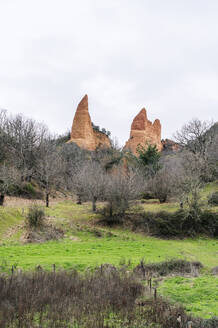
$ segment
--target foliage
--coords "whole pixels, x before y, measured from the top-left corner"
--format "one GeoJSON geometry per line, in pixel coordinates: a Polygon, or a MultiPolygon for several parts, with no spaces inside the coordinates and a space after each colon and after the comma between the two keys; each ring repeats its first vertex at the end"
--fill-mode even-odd
{"type": "Polygon", "coordinates": [[[107,173],[110,173],[115,168],[119,166],[120,165],[122,165],[124,157],[124,153],[121,151],[117,145],[113,145],[113,142],[111,145],[111,148],[97,148],[92,154],[92,160],[96,161],[100,164],[101,164],[107,173]]]}
{"type": "Polygon", "coordinates": [[[55,140],[56,144],[60,146],[61,145],[65,144],[66,142],[70,140],[70,131],[67,131],[67,132],[63,134],[58,136],[55,140]]]}
{"type": "Polygon", "coordinates": [[[144,168],[147,171],[154,174],[155,173],[160,169],[160,162],[159,164],[160,157],[160,153],[159,153],[156,145],[153,145],[149,144],[145,146],[139,144],[137,148],[138,158],[139,163],[143,169],[144,168]]]}
{"type": "Polygon", "coordinates": [[[152,191],[146,191],[142,193],[141,196],[142,199],[149,200],[155,199],[154,193],[153,195],[151,192],[152,191]]]}
{"type": "Polygon", "coordinates": [[[43,193],[37,185],[32,181],[33,182],[25,182],[13,184],[8,190],[7,195],[21,197],[29,199],[43,199],[43,193]]]}
{"type": "Polygon", "coordinates": [[[196,261],[194,262],[190,262],[186,260],[182,259],[172,259],[170,260],[164,261],[156,263],[146,263],[142,260],[138,266],[134,268],[134,272],[139,273],[144,273],[145,276],[148,273],[157,274],[157,273],[161,276],[166,276],[170,274],[193,274],[199,273],[199,271],[203,266],[200,262],[196,261]]]}
{"type": "Polygon", "coordinates": [[[169,238],[176,237],[182,238],[190,236],[193,237],[200,234],[207,235],[213,237],[218,237],[218,214],[207,210],[199,211],[197,216],[195,210],[188,211],[182,209],[172,213],[162,211],[154,213],[150,212],[145,212],[137,218],[130,219],[132,225],[134,229],[138,229],[152,235],[159,236],[165,238],[169,238]]]}
{"type": "Polygon", "coordinates": [[[97,126],[93,123],[92,122],[92,126],[95,131],[102,133],[108,136],[108,138],[111,134],[111,132],[106,130],[105,128],[101,128],[98,126],[97,126]]]}
{"type": "Polygon", "coordinates": [[[26,219],[27,223],[30,228],[36,228],[42,226],[44,222],[45,217],[45,213],[43,208],[37,205],[31,205],[33,206],[29,207],[28,213],[26,217],[26,219]]]}

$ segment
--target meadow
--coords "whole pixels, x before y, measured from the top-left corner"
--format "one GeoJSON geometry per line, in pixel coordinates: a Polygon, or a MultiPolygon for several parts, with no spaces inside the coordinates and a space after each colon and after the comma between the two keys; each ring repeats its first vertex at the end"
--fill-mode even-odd
{"type": "MultiPolygon", "coordinates": [[[[88,269],[92,270],[105,262],[119,267],[125,263],[129,265],[130,271],[143,259],[146,264],[178,258],[190,261],[200,261],[204,266],[199,277],[168,276],[161,280],[158,286],[158,293],[168,298],[173,302],[183,304],[188,312],[200,317],[207,318],[218,315],[218,277],[211,274],[211,269],[218,264],[218,240],[209,238],[200,237],[195,239],[173,240],[165,240],[148,236],[141,233],[135,233],[117,226],[112,228],[99,225],[98,220],[100,215],[91,213],[91,204],[78,205],[71,199],[63,200],[53,201],[50,208],[45,210],[48,221],[64,231],[64,239],[42,243],[23,244],[21,238],[25,230],[25,217],[27,210],[27,205],[22,204],[18,201],[12,206],[7,206],[0,208],[0,271],[5,272],[10,272],[12,267],[26,271],[34,270],[39,265],[45,270],[52,270],[54,263],[57,270],[65,269],[69,270],[74,269],[83,272],[88,269]]],[[[174,203],[161,204],[148,202],[140,205],[146,210],[151,211],[165,210],[172,211],[178,209],[178,204],[174,203]]],[[[213,189],[217,188],[217,184],[204,190],[203,198],[213,189]]],[[[213,210],[218,211],[214,206],[213,210]]]]}

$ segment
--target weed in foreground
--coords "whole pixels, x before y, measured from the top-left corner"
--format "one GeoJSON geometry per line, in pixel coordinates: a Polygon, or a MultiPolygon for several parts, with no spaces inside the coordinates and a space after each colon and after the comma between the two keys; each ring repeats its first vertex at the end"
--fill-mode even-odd
{"type": "MultiPolygon", "coordinates": [[[[130,274],[126,271],[122,269],[106,270],[102,266],[93,272],[88,271],[82,275],[75,271],[69,272],[64,271],[60,272],[46,272],[39,270],[37,272],[6,275],[0,275],[0,327],[14,328],[15,327],[30,327],[63,328],[67,327],[78,328],[137,328],[141,327],[148,328],[177,328],[180,319],[181,323],[180,328],[185,328],[188,322],[192,320],[192,328],[202,328],[205,321],[198,319],[194,319],[187,315],[181,306],[174,306],[165,300],[158,296],[148,295],[145,287],[130,274]]],[[[207,328],[214,328],[207,320],[207,328]]]]}

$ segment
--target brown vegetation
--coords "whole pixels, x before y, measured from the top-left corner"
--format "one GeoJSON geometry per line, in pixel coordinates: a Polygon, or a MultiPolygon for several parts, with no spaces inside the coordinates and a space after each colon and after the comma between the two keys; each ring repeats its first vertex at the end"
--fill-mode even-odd
{"type": "MultiPolygon", "coordinates": [[[[119,270],[115,268],[111,270],[102,266],[93,273],[88,272],[83,275],[78,274],[76,271],[70,272],[43,272],[39,267],[37,272],[29,273],[14,273],[9,276],[0,276],[0,314],[0,327],[6,327],[10,328],[15,327],[46,327],[59,328],[63,327],[96,328],[121,327],[121,328],[144,327],[178,328],[178,317],[181,322],[180,328],[184,328],[191,319],[185,312],[183,308],[178,306],[173,306],[158,296],[156,290],[151,291],[135,280],[135,278],[123,269],[119,270]]],[[[193,328],[202,327],[202,320],[192,319],[193,323],[193,328]]]]}

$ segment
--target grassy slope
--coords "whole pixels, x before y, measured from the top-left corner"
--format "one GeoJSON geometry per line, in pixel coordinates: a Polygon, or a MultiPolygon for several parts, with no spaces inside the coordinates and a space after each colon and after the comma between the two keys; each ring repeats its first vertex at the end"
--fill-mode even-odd
{"type": "MultiPolygon", "coordinates": [[[[13,226],[21,223],[24,219],[21,214],[23,212],[18,208],[6,208],[0,209],[0,236],[2,240],[2,247],[0,247],[0,263],[2,270],[8,270],[11,265],[15,264],[26,270],[34,269],[36,265],[40,265],[47,269],[51,269],[53,262],[59,267],[68,269],[73,267],[82,270],[88,267],[94,267],[103,263],[109,263],[117,265],[124,259],[131,260],[133,268],[143,257],[148,262],[156,262],[171,258],[184,258],[188,260],[199,260],[204,264],[203,275],[198,278],[187,278],[175,277],[166,279],[161,286],[160,289],[163,294],[170,297],[174,301],[183,303],[187,309],[198,315],[205,317],[213,315],[218,315],[218,303],[217,294],[215,293],[218,282],[218,278],[212,277],[209,273],[209,269],[218,264],[218,241],[211,239],[162,240],[133,233],[120,229],[96,228],[93,224],[97,216],[91,213],[89,204],[79,205],[74,204],[70,201],[66,201],[55,204],[46,212],[54,222],[65,230],[66,236],[62,241],[30,245],[20,245],[19,238],[22,231],[17,231],[9,237],[8,230],[13,226]],[[101,237],[97,237],[100,231],[101,237]]],[[[148,211],[165,210],[176,210],[176,204],[145,204],[143,205],[148,211]]],[[[207,187],[203,194],[204,199],[213,189],[218,189],[216,184],[207,187]]]]}
{"type": "Polygon", "coordinates": [[[23,218],[21,210],[14,208],[0,207],[0,238],[4,238],[6,233],[14,226],[22,222],[23,222],[23,218]]]}
{"type": "Polygon", "coordinates": [[[187,311],[193,313],[198,316],[206,318],[210,318],[212,316],[218,316],[218,278],[210,275],[203,275],[196,278],[173,277],[164,281],[160,288],[160,292],[175,302],[178,302],[185,305],[187,311]]]}
{"type": "Polygon", "coordinates": [[[153,238],[128,235],[128,236],[118,233],[113,237],[106,237],[96,238],[91,233],[81,232],[73,235],[80,238],[80,241],[73,241],[67,238],[62,241],[54,241],[41,244],[31,244],[23,246],[19,245],[7,245],[0,248],[0,257],[8,261],[8,266],[17,263],[20,268],[27,269],[33,269],[39,264],[48,269],[54,262],[58,266],[68,269],[73,267],[82,270],[88,267],[94,267],[103,263],[109,263],[117,265],[124,259],[131,260],[133,266],[137,264],[143,258],[148,262],[156,262],[165,260],[171,258],[184,258],[188,260],[199,260],[209,269],[217,264],[216,254],[217,255],[218,241],[204,239],[177,241],[170,241],[160,240],[153,238]]]}

